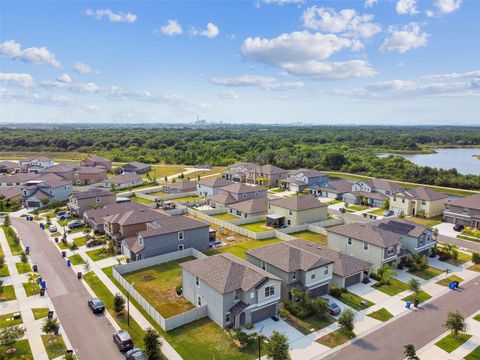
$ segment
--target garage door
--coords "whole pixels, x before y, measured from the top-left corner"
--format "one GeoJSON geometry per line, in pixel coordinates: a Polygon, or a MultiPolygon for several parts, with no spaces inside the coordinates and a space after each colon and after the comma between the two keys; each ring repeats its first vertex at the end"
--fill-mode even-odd
{"type": "Polygon", "coordinates": [[[345,287],[347,287],[355,284],[360,282],[361,274],[362,273],[358,273],[358,274],[353,275],[345,278],[345,287]]]}
{"type": "Polygon", "coordinates": [[[328,293],[328,289],[329,285],[328,283],[326,284],[310,290],[310,296],[313,298],[318,297],[324,295],[328,293]]]}
{"type": "Polygon", "coordinates": [[[444,222],[451,223],[453,224],[454,222],[455,224],[454,219],[452,216],[445,216],[444,218],[444,222]]]}
{"type": "Polygon", "coordinates": [[[258,322],[269,318],[277,315],[276,312],[276,304],[272,304],[274,305],[271,305],[253,312],[252,313],[251,315],[252,319],[251,318],[252,323],[258,322]]]}
{"type": "Polygon", "coordinates": [[[456,223],[459,224],[467,226],[470,226],[471,224],[470,220],[462,219],[458,218],[456,223]]]}

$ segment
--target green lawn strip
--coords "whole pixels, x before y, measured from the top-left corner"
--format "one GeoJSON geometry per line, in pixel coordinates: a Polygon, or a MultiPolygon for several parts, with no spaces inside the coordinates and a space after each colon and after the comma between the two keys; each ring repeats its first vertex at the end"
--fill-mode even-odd
{"type": "Polygon", "coordinates": [[[335,319],[328,315],[323,318],[321,318],[315,315],[302,319],[299,318],[289,313],[287,317],[284,319],[287,323],[295,328],[303,334],[308,335],[313,332],[321,329],[325,327],[330,325],[335,322],[335,319]]]}
{"type": "Polygon", "coordinates": [[[480,272],[480,265],[472,265],[468,267],[467,270],[473,271],[480,272]]]}
{"type": "Polygon", "coordinates": [[[1,225],[1,229],[2,228],[4,232],[9,246],[12,253],[12,255],[19,255],[24,251],[21,247],[20,243],[16,244],[14,243],[13,238],[13,237],[15,233],[12,226],[7,227],[3,225],[1,225]]]}
{"type": "Polygon", "coordinates": [[[378,215],[382,216],[386,210],[384,209],[375,209],[377,210],[373,210],[368,212],[369,214],[378,215]]]}
{"type": "Polygon", "coordinates": [[[324,235],[309,231],[300,231],[302,232],[297,232],[289,234],[291,236],[299,238],[317,243],[322,245],[325,246],[327,245],[327,237],[324,235]]]}
{"type": "Polygon", "coordinates": [[[20,262],[15,264],[17,269],[18,273],[21,274],[27,273],[32,271],[31,264],[27,262],[28,263],[24,263],[20,262]]]}
{"type": "Polygon", "coordinates": [[[8,348],[5,346],[0,346],[0,354],[5,354],[5,359],[18,360],[33,360],[33,357],[29,343],[27,339],[23,339],[25,340],[18,340],[15,344],[14,348],[15,346],[16,351],[14,353],[6,354],[5,353],[8,348]]]}
{"type": "Polygon", "coordinates": [[[478,314],[477,315],[473,317],[473,319],[480,322],[480,313],[478,314]]]}
{"type": "Polygon", "coordinates": [[[341,296],[337,299],[346,305],[358,311],[363,310],[373,305],[374,305],[374,303],[348,291],[342,291],[341,296]],[[362,305],[361,302],[366,302],[366,305],[362,305]]]}
{"type": "Polygon", "coordinates": [[[274,229],[266,227],[266,222],[264,221],[259,221],[261,222],[257,222],[241,225],[239,226],[250,231],[257,232],[271,231],[274,229]]]}
{"type": "Polygon", "coordinates": [[[16,298],[16,297],[13,285],[7,285],[3,287],[3,293],[4,294],[0,295],[0,302],[15,300],[16,298]]]}
{"type": "Polygon", "coordinates": [[[88,252],[85,253],[94,261],[97,261],[105,259],[113,256],[113,254],[105,252],[103,248],[99,248],[97,249],[88,251],[88,252]]]}
{"type": "Polygon", "coordinates": [[[21,315],[18,319],[14,319],[13,317],[13,313],[9,313],[9,314],[0,315],[0,328],[3,328],[7,326],[22,324],[23,322],[21,315]]]}
{"type": "Polygon", "coordinates": [[[434,344],[450,354],[452,352],[459,347],[469,339],[473,336],[469,334],[459,334],[456,338],[452,335],[454,334],[449,334],[434,344]]]}
{"type": "Polygon", "coordinates": [[[58,232],[50,233],[51,238],[52,237],[53,238],[57,237],[59,238],[61,237],[61,233],[57,231],[58,232]]]}
{"type": "Polygon", "coordinates": [[[467,236],[459,234],[459,235],[455,236],[458,238],[464,240],[475,242],[480,242],[480,239],[478,239],[467,236]]]}
{"type": "Polygon", "coordinates": [[[478,346],[470,353],[466,356],[465,355],[464,360],[479,360],[480,358],[480,346],[478,346]]]}
{"type": "Polygon", "coordinates": [[[441,270],[433,267],[429,266],[426,270],[408,271],[410,273],[425,280],[428,280],[439,275],[443,273],[444,271],[441,270]]]}
{"type": "Polygon", "coordinates": [[[380,321],[385,322],[389,320],[394,317],[387,309],[383,308],[380,309],[371,313],[366,316],[368,316],[375,319],[380,321]]]}
{"type": "Polygon", "coordinates": [[[316,342],[317,342],[330,348],[334,348],[345,343],[350,340],[357,336],[353,333],[348,334],[339,329],[337,330],[332,332],[316,340],[316,342]]]}
{"type": "Polygon", "coordinates": [[[50,335],[42,335],[42,341],[43,343],[49,359],[52,359],[65,355],[67,349],[63,339],[61,335],[52,335],[48,334],[50,335]]]}
{"type": "Polygon", "coordinates": [[[66,245],[61,241],[60,240],[57,244],[60,249],[63,250],[65,250],[69,247],[66,245]]]}
{"type": "Polygon", "coordinates": [[[82,257],[78,254],[75,254],[69,257],[70,260],[72,265],[78,265],[85,264],[85,262],[82,257]]]}
{"type": "Polygon", "coordinates": [[[418,295],[412,294],[402,299],[404,301],[412,301],[413,303],[414,299],[417,299],[421,303],[431,298],[431,295],[430,295],[422,290],[421,290],[416,294],[418,295]]]}
{"type": "Polygon", "coordinates": [[[5,277],[10,275],[8,267],[5,263],[0,269],[0,277],[5,277]]]}
{"type": "Polygon", "coordinates": [[[452,275],[447,278],[436,282],[436,284],[448,287],[450,282],[454,281],[458,281],[459,282],[463,281],[463,279],[455,275],[452,275]]]}
{"type": "Polygon", "coordinates": [[[398,280],[394,278],[389,279],[390,284],[386,285],[377,285],[378,283],[374,285],[374,288],[378,290],[383,292],[388,295],[393,296],[404,291],[409,289],[409,285],[405,283],[398,280]]]}
{"type": "Polygon", "coordinates": [[[368,207],[367,206],[359,205],[350,205],[345,209],[352,211],[360,211],[368,209],[368,207]]]}
{"type": "Polygon", "coordinates": [[[154,202],[155,201],[142,198],[136,196],[131,198],[131,201],[139,203],[146,205],[148,205],[154,203],[154,202]]]}
{"type": "Polygon", "coordinates": [[[83,237],[78,237],[72,240],[76,242],[78,246],[82,246],[86,245],[87,239],[85,236],[81,236],[83,237]]]}
{"type": "Polygon", "coordinates": [[[441,224],[443,219],[442,215],[427,219],[418,217],[410,216],[405,218],[405,220],[406,220],[417,223],[423,225],[427,227],[432,227],[441,224]]]}
{"type": "Polygon", "coordinates": [[[248,250],[259,247],[268,245],[282,241],[277,238],[268,238],[270,239],[258,240],[250,240],[238,242],[237,244],[233,243],[223,246],[219,248],[207,250],[205,254],[209,256],[222,253],[230,253],[244,259],[246,256],[245,252],[248,250]]]}
{"type": "Polygon", "coordinates": [[[228,220],[239,219],[239,217],[233,215],[228,213],[221,213],[223,214],[212,215],[212,217],[223,220],[228,221],[228,220]]]}
{"type": "Polygon", "coordinates": [[[35,320],[41,319],[48,316],[49,308],[45,307],[46,308],[33,308],[31,309],[35,320]]]}
{"type": "Polygon", "coordinates": [[[40,292],[40,286],[37,281],[33,282],[27,282],[23,283],[23,286],[26,292],[27,297],[38,295],[40,292]]]}

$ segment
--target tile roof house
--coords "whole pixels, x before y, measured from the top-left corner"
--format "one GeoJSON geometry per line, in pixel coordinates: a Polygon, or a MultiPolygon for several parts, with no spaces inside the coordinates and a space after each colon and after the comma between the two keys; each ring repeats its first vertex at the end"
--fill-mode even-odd
{"type": "Polygon", "coordinates": [[[143,179],[139,175],[132,173],[126,173],[124,174],[116,175],[106,179],[101,182],[102,186],[106,188],[122,189],[135,187],[143,185],[143,179]]]}
{"type": "Polygon", "coordinates": [[[262,186],[258,185],[249,185],[242,183],[233,183],[222,187],[217,190],[217,193],[207,198],[211,206],[217,208],[222,208],[234,203],[251,199],[258,198],[267,198],[267,189],[262,186]]]}
{"type": "Polygon", "coordinates": [[[191,192],[195,192],[197,189],[197,182],[189,180],[180,180],[173,183],[167,184],[163,186],[163,191],[170,194],[178,194],[191,192]]]}
{"type": "Polygon", "coordinates": [[[147,206],[136,202],[125,202],[123,203],[118,203],[114,204],[106,205],[100,208],[88,210],[83,213],[83,221],[91,227],[96,231],[100,233],[104,233],[104,218],[109,215],[120,214],[127,212],[131,210],[135,210],[139,211],[143,209],[151,209],[147,206]]]}
{"type": "Polygon", "coordinates": [[[122,173],[128,173],[143,174],[147,173],[151,171],[151,167],[150,165],[135,161],[121,166],[119,168],[122,173]]]}
{"type": "Polygon", "coordinates": [[[227,206],[227,211],[228,213],[243,219],[265,215],[268,213],[268,200],[265,196],[264,198],[256,198],[244,201],[233,203],[227,206]]]}
{"type": "Polygon", "coordinates": [[[444,204],[443,219],[446,222],[454,224],[460,224],[471,227],[476,228],[480,228],[480,194],[476,194],[469,196],[460,198],[444,204]]]}
{"type": "Polygon", "coordinates": [[[288,226],[295,226],[310,223],[317,223],[328,219],[328,206],[320,202],[314,195],[309,194],[302,196],[294,196],[271,201],[268,206],[267,225],[275,227],[288,226]]]}
{"type": "Polygon", "coordinates": [[[222,178],[210,177],[208,178],[202,179],[199,181],[197,181],[197,195],[205,198],[217,194],[220,188],[234,183],[235,182],[222,178]]]}
{"type": "Polygon", "coordinates": [[[306,169],[290,170],[286,178],[286,179],[280,181],[279,184],[280,188],[286,190],[291,191],[302,192],[308,188],[311,188],[315,186],[325,186],[328,181],[328,175],[316,170],[306,169]]]}
{"type": "Polygon", "coordinates": [[[112,171],[112,163],[109,159],[101,157],[89,157],[89,158],[82,160],[80,164],[82,166],[94,166],[103,167],[108,171],[112,171]]]}
{"type": "Polygon", "coordinates": [[[207,306],[208,317],[222,328],[231,327],[237,328],[250,323],[255,323],[277,315],[280,296],[281,279],[229,253],[225,253],[191,261],[180,264],[183,270],[183,296],[198,307],[207,306]]]}
{"type": "Polygon", "coordinates": [[[83,216],[83,213],[88,210],[94,208],[100,208],[106,205],[112,204],[116,204],[116,194],[102,189],[92,188],[85,191],[79,192],[75,192],[71,194],[69,203],[67,205],[70,211],[71,211],[79,216],[83,216]]]}
{"type": "Polygon", "coordinates": [[[405,190],[389,196],[390,206],[390,210],[393,210],[397,215],[402,213],[406,216],[421,216],[427,218],[431,218],[437,216],[442,215],[444,206],[448,199],[448,195],[437,192],[428,187],[417,187],[419,188],[405,190]]]}

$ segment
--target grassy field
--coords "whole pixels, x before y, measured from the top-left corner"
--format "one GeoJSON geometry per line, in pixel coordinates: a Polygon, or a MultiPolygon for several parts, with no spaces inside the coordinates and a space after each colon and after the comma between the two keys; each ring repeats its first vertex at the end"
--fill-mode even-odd
{"type": "Polygon", "coordinates": [[[13,313],[9,313],[9,314],[0,315],[0,328],[3,328],[9,326],[22,324],[23,322],[22,318],[16,319],[13,318],[13,313]]]}
{"type": "Polygon", "coordinates": [[[211,176],[211,175],[220,173],[226,170],[226,167],[222,166],[214,166],[213,165],[212,170],[200,170],[187,174],[185,174],[185,179],[197,180],[198,176],[199,174],[200,176],[201,177],[206,177],[211,176]]]}
{"type": "Polygon", "coordinates": [[[37,281],[33,282],[27,282],[23,283],[23,286],[25,290],[27,297],[38,295],[40,292],[40,286],[37,281]]]}
{"type": "Polygon", "coordinates": [[[85,264],[85,262],[82,257],[78,254],[75,254],[69,257],[70,260],[72,265],[78,265],[85,264]]]}
{"type": "Polygon", "coordinates": [[[464,360],[479,360],[480,358],[480,346],[478,346],[470,353],[466,356],[465,355],[464,360]]]}
{"type": "Polygon", "coordinates": [[[252,239],[230,243],[226,245],[219,248],[207,250],[205,253],[210,256],[221,253],[230,253],[239,257],[243,259],[246,257],[245,252],[248,250],[258,247],[269,245],[275,243],[282,241],[277,238],[269,238],[271,239],[259,240],[254,240],[252,239]]]}
{"type": "Polygon", "coordinates": [[[382,308],[378,310],[367,315],[368,316],[380,321],[385,322],[389,320],[394,317],[389,311],[384,308],[382,308]]]}
{"type": "Polygon", "coordinates": [[[266,222],[264,221],[258,221],[260,222],[256,222],[242,225],[239,226],[241,227],[248,230],[255,232],[261,232],[274,230],[271,228],[266,226],[266,222]]]}
{"type": "Polygon", "coordinates": [[[473,336],[469,334],[460,334],[456,337],[453,336],[453,334],[449,334],[434,344],[450,354],[452,352],[459,347],[465,342],[473,336]]]}
{"type": "Polygon", "coordinates": [[[202,200],[202,198],[197,196],[188,196],[184,197],[173,199],[171,201],[179,203],[182,203],[196,201],[202,200]]]}
{"type": "MultiPolygon", "coordinates": [[[[15,360],[33,360],[33,357],[29,343],[27,339],[23,339],[25,340],[20,340],[15,343],[16,352],[15,353],[7,354],[5,355],[4,359],[15,360]]],[[[8,348],[4,346],[0,346],[0,354],[4,354],[7,349],[8,348]]]]}
{"type": "Polygon", "coordinates": [[[436,282],[436,284],[448,287],[450,282],[455,281],[456,281],[460,282],[464,280],[458,276],[454,275],[452,275],[448,277],[448,278],[440,280],[441,281],[436,282]]]}
{"type": "Polygon", "coordinates": [[[383,292],[388,295],[393,296],[404,291],[409,289],[409,285],[405,283],[398,280],[394,278],[389,279],[390,284],[388,285],[379,285],[377,286],[378,283],[373,286],[378,290],[383,292]]]}
{"type": "Polygon", "coordinates": [[[124,278],[143,296],[163,317],[168,318],[191,309],[195,306],[182,297],[178,297],[175,291],[176,286],[182,284],[182,271],[179,264],[194,259],[193,257],[189,257],[161,264],[146,268],[130,273],[124,274],[124,278]]]}
{"type": "Polygon", "coordinates": [[[368,212],[369,214],[378,215],[382,216],[386,210],[384,209],[378,208],[380,209],[373,210],[368,212]]]}
{"type": "Polygon", "coordinates": [[[339,329],[324,336],[315,341],[330,348],[333,348],[337,346],[341,345],[354,338],[356,334],[352,333],[348,334],[339,329]]]}
{"type": "Polygon", "coordinates": [[[66,350],[67,350],[63,339],[61,335],[42,335],[42,341],[44,345],[49,359],[53,359],[61,356],[65,354],[66,350]]]}
{"type": "Polygon", "coordinates": [[[212,215],[212,217],[214,217],[218,219],[224,220],[226,221],[234,219],[239,219],[239,217],[233,215],[228,213],[221,213],[223,214],[212,215]]]}
{"type": "Polygon", "coordinates": [[[138,197],[139,196],[136,196],[131,198],[131,201],[139,203],[146,205],[149,205],[154,203],[154,201],[138,197]]]}
{"type": "Polygon", "coordinates": [[[32,269],[30,263],[24,263],[20,262],[15,264],[17,269],[18,273],[21,274],[27,273],[32,271],[32,269]]]}
{"type": "Polygon", "coordinates": [[[433,267],[429,266],[426,270],[408,271],[410,273],[425,280],[428,280],[439,275],[443,273],[443,271],[433,267]]]}
{"type": "Polygon", "coordinates": [[[368,207],[367,206],[359,205],[350,205],[345,209],[348,211],[360,211],[368,209],[368,207]]]}
{"type": "Polygon", "coordinates": [[[418,217],[410,216],[406,217],[405,220],[406,220],[420,224],[427,227],[432,227],[441,224],[443,219],[442,215],[428,219],[418,217]]]}
{"type": "Polygon", "coordinates": [[[5,285],[3,288],[3,293],[0,297],[0,302],[15,300],[16,298],[16,297],[13,285],[5,285]]]}
{"type": "Polygon", "coordinates": [[[295,328],[303,334],[307,335],[313,332],[321,329],[335,322],[334,318],[328,315],[324,318],[319,318],[318,316],[314,315],[304,319],[301,319],[289,313],[287,318],[284,319],[286,322],[295,328]]]}
{"type": "Polygon", "coordinates": [[[1,225],[1,227],[4,232],[7,239],[8,244],[12,253],[12,255],[20,255],[23,251],[20,244],[21,243],[15,244],[13,240],[13,236],[14,232],[13,227],[8,227],[8,228],[3,225],[1,225]]]}
{"type": "Polygon", "coordinates": [[[431,298],[431,295],[422,290],[420,290],[417,295],[412,294],[402,299],[404,301],[411,301],[413,302],[415,298],[416,299],[421,303],[431,298]]]}
{"type": "Polygon", "coordinates": [[[341,296],[337,299],[343,303],[358,311],[363,310],[373,305],[374,305],[374,303],[348,291],[342,291],[341,296]],[[362,305],[361,302],[366,302],[366,305],[362,305]]]}
{"type": "Polygon", "coordinates": [[[46,308],[33,308],[31,309],[35,320],[41,319],[48,316],[49,308],[45,307],[46,308]]]}
{"type": "Polygon", "coordinates": [[[154,175],[157,179],[162,180],[165,176],[169,176],[181,173],[185,171],[185,165],[152,165],[152,170],[151,175],[154,175]]]}
{"type": "Polygon", "coordinates": [[[302,231],[300,232],[292,233],[289,235],[299,238],[313,242],[317,243],[324,246],[327,246],[327,238],[325,235],[316,233],[309,231],[302,231]]]}
{"type": "Polygon", "coordinates": [[[113,254],[106,252],[105,252],[103,248],[98,248],[98,249],[87,251],[86,253],[93,261],[97,261],[105,259],[113,256],[113,254]]]}

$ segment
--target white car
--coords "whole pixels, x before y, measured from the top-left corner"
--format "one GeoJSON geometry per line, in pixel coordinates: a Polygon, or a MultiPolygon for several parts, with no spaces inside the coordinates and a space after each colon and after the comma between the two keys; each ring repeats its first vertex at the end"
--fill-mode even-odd
{"type": "Polygon", "coordinates": [[[48,230],[52,233],[54,233],[58,231],[57,227],[55,226],[57,225],[52,225],[50,226],[49,226],[48,230]]]}

